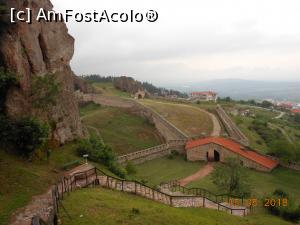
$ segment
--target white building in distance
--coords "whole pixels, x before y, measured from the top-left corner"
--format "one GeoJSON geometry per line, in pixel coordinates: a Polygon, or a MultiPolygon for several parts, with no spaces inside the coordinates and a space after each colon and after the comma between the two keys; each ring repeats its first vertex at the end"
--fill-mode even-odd
{"type": "Polygon", "coordinates": [[[206,101],[204,102],[212,101],[217,102],[218,98],[218,93],[210,91],[206,91],[208,92],[192,92],[190,98],[190,100],[194,102],[201,101],[206,101]]]}

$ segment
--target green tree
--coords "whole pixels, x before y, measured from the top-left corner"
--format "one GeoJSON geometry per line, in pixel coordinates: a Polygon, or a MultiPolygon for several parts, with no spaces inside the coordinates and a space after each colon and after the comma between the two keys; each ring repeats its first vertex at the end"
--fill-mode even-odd
{"type": "Polygon", "coordinates": [[[288,141],[284,140],[275,140],[277,141],[273,141],[270,147],[270,154],[275,156],[279,158],[285,162],[292,161],[293,161],[297,158],[296,157],[297,150],[295,145],[289,143],[288,141]]]}
{"type": "Polygon", "coordinates": [[[249,183],[247,182],[248,176],[246,170],[241,166],[240,161],[238,158],[227,158],[226,160],[226,164],[219,164],[216,168],[212,174],[212,178],[213,183],[217,186],[220,191],[224,191],[228,194],[243,196],[249,196],[251,191],[249,183]]]}
{"type": "Polygon", "coordinates": [[[300,114],[296,113],[298,114],[295,114],[294,119],[295,122],[300,124],[300,114]]]}
{"type": "Polygon", "coordinates": [[[46,142],[48,138],[50,129],[48,125],[44,123],[43,123],[36,119],[31,117],[27,117],[16,122],[14,126],[13,135],[14,143],[13,143],[19,151],[22,154],[28,157],[31,157],[35,150],[46,142]]]}
{"type": "Polygon", "coordinates": [[[5,107],[5,105],[7,93],[10,88],[11,87],[17,84],[17,81],[16,76],[14,73],[3,70],[5,69],[0,68],[0,113],[4,113],[5,107]]]}
{"type": "Polygon", "coordinates": [[[137,173],[137,170],[135,166],[132,162],[129,161],[126,166],[125,168],[126,170],[129,175],[133,175],[137,173]]]}
{"type": "Polygon", "coordinates": [[[262,107],[265,108],[270,108],[273,104],[271,102],[267,101],[263,101],[261,104],[262,107]]]}

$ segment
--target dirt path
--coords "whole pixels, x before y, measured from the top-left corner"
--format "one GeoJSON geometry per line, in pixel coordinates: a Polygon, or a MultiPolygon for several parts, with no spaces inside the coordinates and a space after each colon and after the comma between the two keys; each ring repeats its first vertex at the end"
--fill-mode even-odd
{"type": "Polygon", "coordinates": [[[194,174],[191,175],[187,177],[180,180],[179,181],[179,182],[181,186],[185,186],[190,183],[197,180],[201,179],[205,177],[211,173],[213,172],[214,168],[214,163],[210,162],[209,162],[202,168],[194,174]]]}
{"type": "Polygon", "coordinates": [[[211,136],[220,136],[221,132],[221,126],[219,122],[219,121],[215,115],[205,110],[197,108],[199,109],[197,110],[203,111],[201,112],[207,113],[210,117],[213,123],[213,129],[210,135],[211,136]]]}
{"type": "Polygon", "coordinates": [[[268,123],[268,126],[269,124],[270,128],[275,129],[279,129],[284,136],[285,136],[289,143],[290,142],[291,144],[295,144],[294,143],[290,137],[286,132],[284,129],[279,126],[276,125],[272,123],[268,123]]]}

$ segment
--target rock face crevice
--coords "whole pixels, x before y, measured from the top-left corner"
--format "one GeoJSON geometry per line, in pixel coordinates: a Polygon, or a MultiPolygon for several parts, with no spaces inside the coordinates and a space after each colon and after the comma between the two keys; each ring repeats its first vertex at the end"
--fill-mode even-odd
{"type": "MultiPolygon", "coordinates": [[[[6,104],[7,115],[13,118],[17,118],[29,115],[37,116],[54,124],[53,138],[60,143],[64,143],[73,139],[84,136],[84,130],[81,123],[79,115],[78,105],[74,95],[74,74],[71,69],[69,64],[74,52],[74,39],[68,33],[66,25],[60,22],[50,22],[52,23],[34,21],[30,24],[19,22],[15,24],[10,24],[9,20],[9,16],[1,16],[0,51],[0,66],[17,74],[18,79],[20,86],[9,89],[6,104]],[[30,99],[32,80],[37,76],[44,76],[47,75],[55,75],[60,88],[57,98],[56,105],[53,105],[46,110],[38,110],[34,108],[30,99]]],[[[33,15],[36,15],[39,9],[52,10],[53,6],[49,0],[3,0],[0,2],[5,4],[7,9],[14,8],[18,10],[24,10],[27,6],[33,10],[33,15]]]]}

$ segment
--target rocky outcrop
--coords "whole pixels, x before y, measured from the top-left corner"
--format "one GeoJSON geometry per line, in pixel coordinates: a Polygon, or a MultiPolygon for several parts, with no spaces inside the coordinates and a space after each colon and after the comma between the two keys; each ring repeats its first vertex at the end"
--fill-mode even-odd
{"type": "MultiPolygon", "coordinates": [[[[53,138],[62,143],[84,135],[84,133],[80,119],[77,102],[74,96],[74,75],[69,64],[74,52],[74,40],[68,33],[66,25],[60,22],[38,22],[34,20],[32,24],[21,23],[11,24],[8,17],[2,17],[0,28],[0,66],[8,70],[14,71],[17,75],[19,83],[18,87],[12,88],[9,90],[6,102],[6,109],[7,113],[10,117],[17,118],[27,115],[33,115],[43,119],[49,121],[53,128],[53,138]],[[47,75],[56,76],[56,81],[60,87],[58,95],[56,97],[57,100],[55,105],[51,105],[46,111],[34,108],[30,95],[32,88],[32,82],[35,77],[47,75]]],[[[53,6],[49,0],[0,0],[4,3],[8,9],[13,7],[19,10],[29,7],[33,10],[33,14],[36,14],[38,9],[43,8],[47,10],[52,10],[53,6]]]]}
{"type": "Polygon", "coordinates": [[[94,87],[86,81],[83,79],[75,75],[74,76],[74,87],[75,91],[79,91],[78,90],[83,93],[95,93],[96,91],[94,87]]]}
{"type": "Polygon", "coordinates": [[[122,76],[115,79],[114,79],[113,83],[116,88],[122,91],[133,94],[137,93],[139,91],[144,91],[144,89],[141,83],[137,81],[130,77],[122,76]]]}

